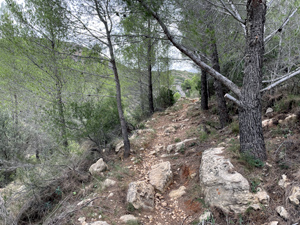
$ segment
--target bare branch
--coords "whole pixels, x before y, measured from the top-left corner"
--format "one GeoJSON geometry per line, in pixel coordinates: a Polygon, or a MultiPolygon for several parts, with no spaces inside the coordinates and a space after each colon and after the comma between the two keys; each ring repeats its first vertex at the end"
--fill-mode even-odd
{"type": "Polygon", "coordinates": [[[297,68],[299,69],[294,72],[290,74],[285,76],[276,82],[261,90],[261,92],[263,92],[269,90],[274,87],[291,78],[299,74],[300,74],[300,68],[297,68]]]}
{"type": "Polygon", "coordinates": [[[225,94],[225,96],[224,97],[230,100],[240,107],[242,107],[241,102],[229,94],[225,94]]]}
{"type": "MultiPolygon", "coordinates": [[[[232,1],[233,0],[228,0],[228,1],[230,4],[232,9],[236,16],[239,20],[239,21],[243,21],[237,9],[232,1]]],[[[246,29],[245,22],[241,22],[243,23],[240,23],[243,29],[245,36],[246,34],[246,29]]]]}
{"type": "Polygon", "coordinates": [[[150,12],[160,25],[167,37],[173,44],[175,47],[187,56],[196,64],[202,68],[204,70],[205,70],[212,76],[221,82],[235,94],[240,98],[241,94],[239,87],[233,83],[233,82],[205,63],[193,52],[188,49],[183,45],[178,42],[170,32],[169,30],[156,12],[155,12],[146,4],[144,0],[138,0],[145,9],[150,12]]]}
{"type": "MultiPolygon", "coordinates": [[[[223,0],[219,0],[222,4],[225,10],[233,16],[234,18],[235,19],[239,22],[243,24],[245,24],[245,21],[242,20],[241,17],[237,16],[235,12],[231,11],[226,5],[223,0]]],[[[236,7],[232,4],[234,8],[236,7]]]]}
{"type": "Polygon", "coordinates": [[[282,30],[293,16],[297,11],[298,9],[297,7],[286,19],[282,25],[276,30],[271,33],[271,34],[266,37],[265,37],[264,41],[265,43],[271,40],[272,37],[279,32],[283,31],[282,30]]]}

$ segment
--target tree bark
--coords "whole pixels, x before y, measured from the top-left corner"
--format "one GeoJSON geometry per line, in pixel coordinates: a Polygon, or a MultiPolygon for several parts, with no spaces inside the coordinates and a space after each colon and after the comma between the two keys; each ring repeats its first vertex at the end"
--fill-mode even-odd
{"type": "MultiPolygon", "coordinates": [[[[223,128],[228,124],[230,123],[230,119],[227,108],[226,103],[224,96],[223,86],[222,84],[219,80],[215,79],[214,80],[214,86],[217,98],[218,111],[220,124],[221,128],[223,128]]],[[[220,69],[219,60],[216,42],[214,35],[211,41],[212,59],[213,69],[214,69],[219,72],[220,72],[220,69]]]]}
{"type": "Polygon", "coordinates": [[[65,118],[64,113],[64,109],[61,92],[61,85],[59,81],[56,84],[57,88],[56,99],[58,108],[59,120],[60,125],[61,129],[61,136],[63,141],[63,145],[64,147],[68,147],[68,143],[67,134],[65,118]]]}
{"type": "MultiPolygon", "coordinates": [[[[153,94],[152,77],[152,64],[151,60],[152,54],[152,43],[150,37],[148,40],[147,56],[148,66],[148,93],[149,111],[149,112],[151,116],[154,112],[153,94]]],[[[148,19],[148,28],[149,36],[151,36],[150,31],[150,19],[148,19]]]]}
{"type": "Polygon", "coordinates": [[[127,128],[127,124],[125,120],[123,111],[122,106],[121,95],[121,91],[119,78],[118,71],[116,65],[113,48],[112,45],[110,37],[110,34],[108,34],[107,37],[109,45],[110,57],[111,57],[110,62],[112,65],[112,67],[115,79],[116,89],[116,95],[118,112],[121,125],[122,134],[124,145],[124,158],[128,158],[130,154],[130,144],[128,136],[127,128]]]}
{"type": "Polygon", "coordinates": [[[261,122],[261,92],[260,92],[262,84],[262,72],[264,48],[264,27],[266,11],[266,2],[263,0],[247,0],[247,20],[246,27],[247,31],[246,42],[245,65],[243,85],[241,92],[241,97],[240,99],[241,107],[239,107],[239,120],[241,153],[249,153],[255,157],[265,161],[267,158],[261,122]]]}
{"type": "Polygon", "coordinates": [[[67,131],[65,117],[64,107],[62,97],[62,84],[57,65],[57,61],[56,54],[54,36],[55,35],[51,34],[52,38],[51,42],[52,46],[53,58],[54,72],[54,76],[56,80],[56,103],[58,108],[58,112],[60,131],[64,147],[68,147],[67,131]]]}
{"type": "Polygon", "coordinates": [[[203,69],[201,69],[201,109],[204,110],[208,110],[208,96],[207,79],[207,71],[203,69]]]}

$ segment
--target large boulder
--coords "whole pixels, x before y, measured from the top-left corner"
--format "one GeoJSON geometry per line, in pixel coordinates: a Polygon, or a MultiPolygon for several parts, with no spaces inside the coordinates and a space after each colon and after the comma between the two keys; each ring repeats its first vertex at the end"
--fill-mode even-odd
{"type": "Polygon", "coordinates": [[[155,193],[154,189],[152,185],[148,184],[144,181],[138,181],[136,182],[131,182],[128,189],[127,196],[127,202],[131,203],[134,207],[136,209],[140,209],[153,210],[154,206],[154,195],[155,193]]]}
{"type": "Polygon", "coordinates": [[[158,190],[163,193],[164,193],[167,187],[172,183],[173,179],[173,175],[170,162],[166,161],[168,162],[163,162],[152,166],[150,171],[149,174],[150,183],[154,186],[154,188],[158,190]]]}
{"type": "Polygon", "coordinates": [[[205,202],[211,206],[215,206],[219,208],[226,213],[232,212],[237,213],[243,213],[251,206],[256,209],[260,209],[260,203],[264,204],[268,204],[269,196],[263,191],[258,192],[260,193],[254,194],[250,193],[249,188],[249,184],[247,180],[239,173],[235,171],[233,166],[230,161],[223,156],[224,152],[224,148],[213,148],[207,150],[203,152],[202,157],[200,168],[200,181],[205,197],[205,202]]]}
{"type": "Polygon", "coordinates": [[[107,164],[103,161],[103,158],[100,158],[96,163],[92,164],[90,168],[89,167],[89,172],[93,175],[98,175],[102,172],[108,169],[108,168],[107,164]]]}

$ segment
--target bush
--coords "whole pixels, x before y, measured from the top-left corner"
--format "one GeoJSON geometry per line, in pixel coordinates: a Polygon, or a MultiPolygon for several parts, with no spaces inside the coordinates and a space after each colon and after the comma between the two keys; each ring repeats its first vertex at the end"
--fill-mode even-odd
{"type": "Polygon", "coordinates": [[[174,97],[175,101],[178,101],[181,96],[178,92],[176,92],[173,97],[174,97]]]}
{"type": "Polygon", "coordinates": [[[116,100],[113,98],[106,98],[100,102],[96,102],[92,100],[82,103],[74,102],[70,104],[70,110],[69,108],[70,116],[68,122],[69,131],[69,135],[72,139],[79,140],[83,138],[89,138],[93,141],[99,146],[104,145],[110,141],[111,141],[114,135],[118,135],[120,133],[119,126],[119,120],[116,100]]]}
{"type": "Polygon", "coordinates": [[[174,92],[172,90],[165,87],[162,87],[159,92],[159,94],[156,99],[157,107],[158,108],[164,108],[164,109],[171,106],[175,103],[174,94],[174,92]]]}

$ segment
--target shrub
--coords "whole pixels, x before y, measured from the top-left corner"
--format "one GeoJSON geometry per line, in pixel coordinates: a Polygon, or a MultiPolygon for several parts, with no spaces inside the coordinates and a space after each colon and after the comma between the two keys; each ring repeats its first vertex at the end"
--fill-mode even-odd
{"type": "Polygon", "coordinates": [[[176,92],[173,97],[174,97],[174,100],[177,101],[178,101],[181,96],[178,92],[176,92]]]}
{"type": "Polygon", "coordinates": [[[156,99],[157,107],[158,108],[166,108],[172,106],[175,102],[174,96],[174,92],[172,90],[165,87],[162,87],[159,92],[159,94],[156,99]]]}

